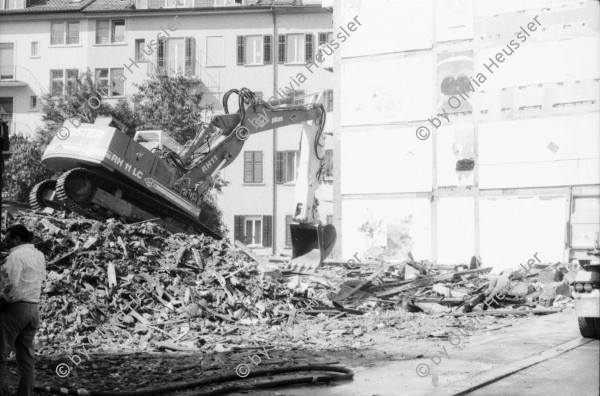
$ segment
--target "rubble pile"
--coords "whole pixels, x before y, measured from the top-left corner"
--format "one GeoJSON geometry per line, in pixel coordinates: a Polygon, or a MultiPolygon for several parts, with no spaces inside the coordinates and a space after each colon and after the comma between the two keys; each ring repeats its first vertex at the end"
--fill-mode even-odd
{"type": "MultiPolygon", "coordinates": [[[[569,285],[574,279],[576,272],[563,264],[537,264],[514,271],[504,271],[499,275],[490,274],[492,267],[481,268],[481,262],[474,258],[471,268],[464,266],[450,266],[436,265],[426,261],[413,261],[398,263],[382,263],[362,264],[360,269],[350,268],[349,274],[353,274],[357,277],[342,281],[326,296],[333,302],[343,304],[346,308],[354,307],[363,313],[370,310],[395,306],[399,305],[408,312],[424,312],[432,314],[456,314],[473,312],[484,312],[488,314],[510,314],[547,313],[556,312],[546,308],[562,308],[572,301],[569,285]]],[[[334,284],[337,275],[329,275],[327,280],[334,284]]],[[[323,281],[320,285],[314,284],[314,288],[323,288],[323,281]]]]}
{"type": "MultiPolygon", "coordinates": [[[[355,345],[355,339],[366,333],[355,326],[374,320],[386,310],[402,311],[395,328],[406,328],[415,315],[457,316],[542,314],[556,312],[571,302],[569,283],[575,278],[575,271],[560,263],[528,265],[520,270],[493,275],[490,268],[482,268],[481,260],[473,258],[470,266],[452,266],[436,265],[426,261],[378,261],[345,263],[328,260],[318,268],[308,271],[302,266],[272,264],[254,254],[242,244],[216,240],[200,235],[174,234],[151,222],[126,225],[114,220],[103,223],[59,213],[53,216],[28,211],[19,213],[10,223],[23,223],[36,234],[35,246],[45,254],[47,261],[47,277],[42,294],[42,326],[36,335],[40,353],[52,354],[66,346],[109,351],[162,350],[187,351],[210,350],[222,352],[259,342],[282,346],[297,346],[309,343],[323,348],[330,341],[321,340],[323,329],[349,337],[339,341],[338,345],[355,345]]],[[[381,327],[379,322],[371,330],[381,327]]]]}
{"type": "Polygon", "coordinates": [[[69,344],[81,344],[93,348],[107,348],[113,343],[127,349],[147,349],[153,346],[177,350],[194,350],[211,341],[211,336],[221,336],[235,332],[238,325],[250,325],[259,323],[276,324],[287,318],[291,300],[291,292],[261,269],[257,263],[225,241],[219,241],[200,235],[173,234],[150,222],[140,224],[126,225],[110,219],[106,223],[63,215],[59,218],[31,212],[21,212],[10,223],[23,223],[36,234],[35,246],[47,256],[47,277],[42,294],[41,309],[42,325],[36,337],[42,353],[69,344]]]}

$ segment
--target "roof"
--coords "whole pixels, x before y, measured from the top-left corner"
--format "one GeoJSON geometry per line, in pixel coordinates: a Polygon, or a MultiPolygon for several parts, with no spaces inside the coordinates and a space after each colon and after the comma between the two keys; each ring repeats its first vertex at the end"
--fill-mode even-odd
{"type": "Polygon", "coordinates": [[[74,2],[70,0],[31,0],[28,7],[24,9],[6,9],[0,10],[0,14],[31,13],[75,11],[83,10],[86,6],[95,1],[93,0],[83,0],[79,2],[74,2]]]}
{"type": "MultiPolygon", "coordinates": [[[[68,12],[94,12],[103,11],[136,10],[135,5],[135,0],[82,0],[78,2],[73,2],[73,0],[25,0],[30,5],[24,9],[4,9],[0,10],[0,16],[8,14],[39,13],[68,12]]],[[[180,8],[160,8],[140,9],[139,11],[157,10],[168,11],[179,11],[201,9],[211,9],[213,8],[221,10],[229,8],[233,10],[246,9],[251,9],[255,7],[285,7],[302,6],[301,0],[247,0],[244,6],[235,5],[219,6],[203,6],[180,8]]]]}
{"type": "Polygon", "coordinates": [[[84,11],[109,11],[131,9],[135,9],[135,1],[127,0],[92,0],[91,4],[87,7],[86,7],[84,11]]]}

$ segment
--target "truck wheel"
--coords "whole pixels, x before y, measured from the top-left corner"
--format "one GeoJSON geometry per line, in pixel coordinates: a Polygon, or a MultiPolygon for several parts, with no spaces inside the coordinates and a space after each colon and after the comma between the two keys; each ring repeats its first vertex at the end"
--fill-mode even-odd
{"type": "Polygon", "coordinates": [[[579,317],[578,320],[580,332],[583,337],[588,338],[598,338],[599,336],[594,322],[595,322],[594,318],[579,317]]]}

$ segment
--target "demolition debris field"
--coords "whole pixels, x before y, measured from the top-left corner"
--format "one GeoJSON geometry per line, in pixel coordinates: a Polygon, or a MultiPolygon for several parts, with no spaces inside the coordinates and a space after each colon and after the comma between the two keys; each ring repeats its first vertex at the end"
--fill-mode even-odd
{"type": "MultiPolygon", "coordinates": [[[[46,255],[47,275],[42,292],[41,325],[36,338],[38,385],[99,390],[142,390],[202,377],[236,374],[243,380],[240,365],[258,371],[311,364],[358,366],[381,361],[413,359],[432,353],[440,342],[448,340],[455,329],[473,329],[469,317],[478,316],[477,332],[494,331],[527,320],[528,315],[558,312],[572,302],[568,285],[576,271],[561,264],[538,264],[501,276],[493,275],[475,259],[470,267],[437,266],[426,261],[395,262],[373,261],[350,265],[342,262],[327,261],[313,272],[298,272],[283,265],[271,263],[229,243],[198,235],[173,234],[150,222],[128,225],[112,220],[102,223],[59,212],[53,215],[39,212],[24,211],[9,217],[6,226],[20,222],[35,232],[35,246],[46,255]]],[[[9,361],[9,377],[13,381],[17,378],[14,358],[9,361]]]]}

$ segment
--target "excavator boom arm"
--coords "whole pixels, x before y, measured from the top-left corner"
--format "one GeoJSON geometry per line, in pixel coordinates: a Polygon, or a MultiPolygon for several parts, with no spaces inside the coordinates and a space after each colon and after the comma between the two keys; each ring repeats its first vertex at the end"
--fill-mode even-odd
{"type": "MultiPolygon", "coordinates": [[[[180,190],[193,188],[198,195],[203,194],[211,185],[215,174],[235,160],[241,151],[244,144],[250,135],[290,125],[314,122],[321,132],[325,119],[325,112],[322,104],[312,104],[279,108],[274,108],[261,100],[257,99],[242,102],[240,110],[236,113],[213,116],[211,122],[203,127],[194,139],[188,142],[180,154],[181,162],[189,164],[187,172],[174,184],[180,190]],[[204,154],[199,158],[193,161],[194,154],[199,152],[204,154]]],[[[225,97],[224,102],[229,95],[229,92],[225,97]]]]}

